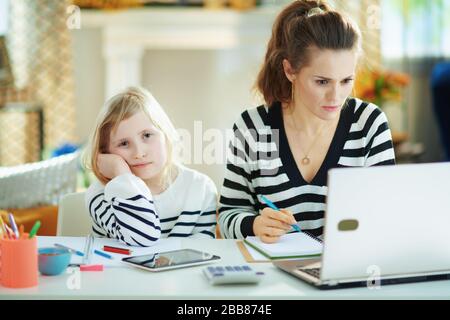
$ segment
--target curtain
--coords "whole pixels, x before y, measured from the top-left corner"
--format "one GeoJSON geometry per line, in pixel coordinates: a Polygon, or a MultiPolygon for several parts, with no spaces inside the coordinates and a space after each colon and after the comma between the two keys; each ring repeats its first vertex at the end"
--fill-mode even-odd
{"type": "Polygon", "coordinates": [[[422,159],[426,162],[439,161],[443,159],[443,151],[440,144],[438,123],[435,118],[432,105],[432,97],[430,87],[430,80],[433,68],[437,63],[450,58],[450,0],[435,0],[431,1],[419,0],[381,0],[382,10],[382,21],[381,32],[383,65],[388,68],[408,73],[412,79],[407,92],[403,108],[404,125],[412,142],[424,144],[425,153],[422,159]]]}

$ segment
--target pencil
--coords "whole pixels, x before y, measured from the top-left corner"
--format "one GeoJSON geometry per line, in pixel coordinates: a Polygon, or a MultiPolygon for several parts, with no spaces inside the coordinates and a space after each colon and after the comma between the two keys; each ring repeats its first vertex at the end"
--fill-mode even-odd
{"type": "Polygon", "coordinates": [[[29,237],[29,239],[33,238],[36,234],[39,228],[40,228],[41,223],[38,219],[38,221],[36,221],[30,232],[29,237]]]}
{"type": "Polygon", "coordinates": [[[12,213],[10,213],[8,214],[9,218],[11,227],[13,231],[13,233],[16,239],[19,239],[19,232],[17,226],[15,222],[14,217],[12,213]]]}
{"type": "Polygon", "coordinates": [[[2,235],[2,237],[8,237],[8,235],[6,229],[4,225],[3,219],[2,218],[0,214],[0,231],[2,235]]]}
{"type": "Polygon", "coordinates": [[[111,257],[110,255],[98,250],[94,250],[94,253],[101,256],[109,259],[113,259],[112,255],[111,257]]]}

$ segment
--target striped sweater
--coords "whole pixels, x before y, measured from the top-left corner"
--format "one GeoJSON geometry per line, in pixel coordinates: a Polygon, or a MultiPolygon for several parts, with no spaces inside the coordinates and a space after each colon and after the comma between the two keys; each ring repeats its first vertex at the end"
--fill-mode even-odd
{"type": "Polygon", "coordinates": [[[90,186],[86,193],[85,201],[92,220],[92,229],[95,235],[117,239],[128,245],[137,246],[150,246],[156,243],[159,238],[180,237],[215,238],[217,199],[216,187],[209,177],[198,172],[179,165],[178,177],[163,193],[153,196],[144,181],[132,174],[124,174],[116,177],[104,185],[97,181],[90,186]]]}
{"type": "Polygon", "coordinates": [[[329,169],[339,167],[357,167],[396,164],[391,135],[386,116],[378,107],[355,98],[349,98],[341,113],[337,128],[326,156],[317,174],[310,183],[306,182],[298,169],[288,143],[283,123],[281,104],[277,102],[269,108],[263,106],[245,111],[233,127],[234,135],[228,150],[226,171],[219,204],[219,224],[221,233],[224,237],[241,239],[254,234],[253,223],[260,211],[266,207],[260,196],[263,195],[270,199],[277,207],[291,210],[301,229],[309,232],[318,237],[323,236],[324,214],[327,191],[327,173],[329,169]]]}

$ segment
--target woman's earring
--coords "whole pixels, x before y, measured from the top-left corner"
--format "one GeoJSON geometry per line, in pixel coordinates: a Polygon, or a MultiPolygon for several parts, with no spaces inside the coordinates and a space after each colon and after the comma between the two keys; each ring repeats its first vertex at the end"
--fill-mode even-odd
{"type": "Polygon", "coordinates": [[[291,104],[294,105],[294,81],[292,81],[291,84],[291,104]]]}

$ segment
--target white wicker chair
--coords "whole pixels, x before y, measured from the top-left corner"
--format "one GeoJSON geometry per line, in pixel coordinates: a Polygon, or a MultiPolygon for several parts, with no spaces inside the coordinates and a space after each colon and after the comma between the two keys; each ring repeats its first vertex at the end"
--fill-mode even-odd
{"type": "Polygon", "coordinates": [[[28,208],[43,205],[58,205],[59,200],[62,195],[76,191],[77,181],[78,164],[80,152],[76,152],[43,161],[11,167],[0,167],[0,208],[28,208]]]}

